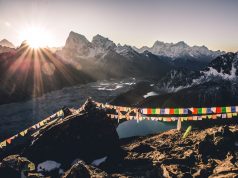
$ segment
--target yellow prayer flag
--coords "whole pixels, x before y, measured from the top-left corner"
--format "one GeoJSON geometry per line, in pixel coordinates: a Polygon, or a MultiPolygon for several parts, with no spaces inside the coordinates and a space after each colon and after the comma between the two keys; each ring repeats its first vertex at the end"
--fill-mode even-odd
{"type": "Polygon", "coordinates": [[[227,118],[232,118],[232,113],[227,113],[227,118]]]}
{"type": "Polygon", "coordinates": [[[25,132],[23,131],[19,133],[21,134],[19,135],[24,136],[25,134],[25,132]]]}
{"type": "Polygon", "coordinates": [[[45,124],[42,122],[40,122],[39,125],[42,126],[45,124]]]}
{"type": "Polygon", "coordinates": [[[233,116],[237,116],[237,113],[232,113],[233,116]]]}
{"type": "Polygon", "coordinates": [[[193,120],[198,120],[198,116],[193,116],[193,120]]]}
{"type": "Polygon", "coordinates": [[[184,113],[184,109],[180,108],[179,109],[179,114],[183,114],[184,113]]]}
{"type": "Polygon", "coordinates": [[[202,114],[206,114],[207,112],[207,108],[202,108],[202,114]]]}
{"type": "Polygon", "coordinates": [[[231,112],[231,107],[226,107],[226,111],[227,113],[231,112]]]}
{"type": "Polygon", "coordinates": [[[6,140],[0,143],[1,148],[2,147],[5,147],[6,145],[6,140]]]}
{"type": "Polygon", "coordinates": [[[155,113],[158,114],[160,114],[160,109],[158,108],[157,107],[155,113]]]}

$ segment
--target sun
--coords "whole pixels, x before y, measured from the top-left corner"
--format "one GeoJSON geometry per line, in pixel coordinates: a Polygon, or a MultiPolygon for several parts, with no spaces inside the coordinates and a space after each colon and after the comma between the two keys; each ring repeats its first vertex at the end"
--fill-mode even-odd
{"type": "Polygon", "coordinates": [[[28,27],[24,29],[19,33],[19,37],[21,41],[22,41],[26,40],[30,47],[33,48],[41,48],[49,46],[49,44],[51,40],[51,36],[47,30],[45,28],[36,26],[31,26],[33,27],[28,27]]]}

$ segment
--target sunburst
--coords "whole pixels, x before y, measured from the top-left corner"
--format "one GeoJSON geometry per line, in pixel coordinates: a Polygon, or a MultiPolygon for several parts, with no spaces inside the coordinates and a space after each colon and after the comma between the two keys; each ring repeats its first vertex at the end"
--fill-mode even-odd
{"type": "Polygon", "coordinates": [[[31,48],[40,48],[47,47],[48,45],[52,40],[52,38],[50,34],[45,28],[38,26],[29,26],[27,27],[26,27],[19,32],[19,37],[20,41],[26,40],[31,48]]]}

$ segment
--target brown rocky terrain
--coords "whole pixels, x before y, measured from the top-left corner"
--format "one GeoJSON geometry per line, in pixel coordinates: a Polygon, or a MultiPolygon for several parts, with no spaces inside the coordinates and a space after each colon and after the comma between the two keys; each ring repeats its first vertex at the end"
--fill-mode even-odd
{"type": "Polygon", "coordinates": [[[184,131],[171,130],[153,135],[141,137],[128,138],[119,140],[118,136],[116,132],[115,122],[106,116],[106,112],[89,102],[85,105],[83,110],[78,113],[49,124],[33,134],[33,139],[21,149],[13,152],[9,152],[2,160],[0,164],[0,178],[12,178],[24,176],[27,177],[49,177],[53,178],[60,177],[68,178],[107,177],[149,177],[153,178],[168,177],[203,177],[215,178],[238,177],[238,125],[234,124],[219,126],[213,126],[209,128],[201,129],[194,128],[184,140],[183,137],[184,131]],[[37,171],[37,166],[47,160],[53,160],[61,164],[60,168],[58,167],[50,171],[37,171]],[[95,165],[92,161],[103,157],[107,157],[101,164],[95,165]]]}

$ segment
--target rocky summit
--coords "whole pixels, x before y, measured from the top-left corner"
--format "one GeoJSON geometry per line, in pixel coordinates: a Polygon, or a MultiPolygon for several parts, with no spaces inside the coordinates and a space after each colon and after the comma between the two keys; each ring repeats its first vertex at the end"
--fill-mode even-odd
{"type": "Polygon", "coordinates": [[[10,151],[1,159],[0,166],[0,178],[16,178],[20,177],[35,178],[60,178],[58,177],[69,178],[112,177],[149,177],[153,178],[168,177],[193,177],[200,178],[207,177],[211,178],[238,177],[238,125],[234,123],[230,124],[210,127],[201,129],[195,128],[184,138],[184,131],[171,130],[153,135],[141,137],[126,138],[119,140],[116,130],[117,122],[107,117],[107,111],[97,107],[90,100],[85,103],[80,112],[67,111],[66,117],[50,123],[31,135],[32,138],[22,146],[18,146],[14,151],[10,151]]]}

